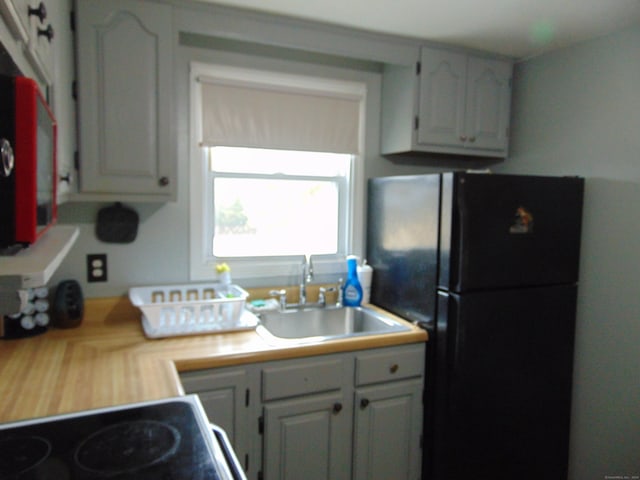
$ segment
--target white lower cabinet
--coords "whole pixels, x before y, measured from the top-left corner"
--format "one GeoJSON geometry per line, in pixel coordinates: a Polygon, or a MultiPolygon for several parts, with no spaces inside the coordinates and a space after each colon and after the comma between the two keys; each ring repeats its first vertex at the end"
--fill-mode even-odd
{"type": "Polygon", "coordinates": [[[185,393],[198,393],[201,401],[210,421],[216,424],[225,430],[240,462],[248,473],[253,466],[248,463],[252,455],[249,438],[249,413],[250,400],[248,396],[250,392],[249,385],[249,377],[247,369],[233,367],[211,370],[203,370],[181,374],[181,379],[185,393]]]}
{"type": "Polygon", "coordinates": [[[364,480],[419,479],[421,474],[421,449],[420,442],[422,431],[422,399],[423,381],[415,380],[357,389],[355,396],[353,472],[353,479],[364,480]]]}
{"type": "Polygon", "coordinates": [[[287,361],[271,362],[260,366],[262,413],[262,425],[263,479],[300,479],[317,480],[334,479],[350,479],[350,442],[352,406],[348,393],[350,359],[344,355],[328,355],[287,361]]]}
{"type": "Polygon", "coordinates": [[[355,385],[353,451],[353,479],[370,480],[419,479],[421,475],[421,461],[422,457],[421,442],[423,420],[424,344],[414,346],[380,349],[356,353],[355,358],[355,385]]]}
{"type": "Polygon", "coordinates": [[[425,343],[399,346],[267,362],[182,373],[181,378],[185,393],[198,393],[211,421],[226,429],[249,479],[277,480],[282,479],[328,480],[351,479],[420,479],[425,343]]]}
{"type": "Polygon", "coordinates": [[[342,391],[331,394],[312,395],[284,401],[273,402],[264,405],[263,475],[265,479],[303,479],[307,480],[350,479],[350,443],[351,421],[349,409],[345,408],[346,400],[342,391]]]}

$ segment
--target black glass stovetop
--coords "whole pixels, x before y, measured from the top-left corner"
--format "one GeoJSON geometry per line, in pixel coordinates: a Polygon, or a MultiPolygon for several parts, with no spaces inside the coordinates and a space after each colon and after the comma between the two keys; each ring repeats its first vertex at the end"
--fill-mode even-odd
{"type": "Polygon", "coordinates": [[[182,401],[173,401],[71,416],[0,430],[0,480],[25,480],[29,479],[46,480],[132,479],[141,480],[218,480],[220,476],[205,433],[192,404],[182,401]]]}

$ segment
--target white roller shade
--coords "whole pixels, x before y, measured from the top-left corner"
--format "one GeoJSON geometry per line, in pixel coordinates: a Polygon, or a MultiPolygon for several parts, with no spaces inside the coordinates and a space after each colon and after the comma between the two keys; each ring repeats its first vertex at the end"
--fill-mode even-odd
{"type": "Polygon", "coordinates": [[[201,78],[202,94],[202,145],[213,146],[251,147],[358,154],[359,148],[360,99],[349,95],[327,94],[296,89],[286,89],[227,83],[201,78]]]}

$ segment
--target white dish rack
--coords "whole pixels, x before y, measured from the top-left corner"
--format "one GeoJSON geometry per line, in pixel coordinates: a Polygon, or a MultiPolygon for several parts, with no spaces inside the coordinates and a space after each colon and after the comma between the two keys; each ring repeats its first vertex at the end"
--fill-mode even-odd
{"type": "Polygon", "coordinates": [[[203,284],[171,285],[130,288],[129,293],[130,302],[142,311],[142,324],[146,337],[156,338],[217,332],[254,329],[258,322],[257,317],[244,308],[248,293],[236,284],[205,283],[203,284]]]}

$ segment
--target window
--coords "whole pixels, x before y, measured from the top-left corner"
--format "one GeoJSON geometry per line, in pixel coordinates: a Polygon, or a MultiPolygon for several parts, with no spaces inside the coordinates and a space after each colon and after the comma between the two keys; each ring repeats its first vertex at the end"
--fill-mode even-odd
{"type": "Polygon", "coordinates": [[[209,279],[213,277],[213,265],[221,261],[230,262],[234,278],[274,278],[294,275],[304,254],[314,255],[314,270],[327,273],[343,268],[344,256],[351,251],[356,170],[359,163],[365,86],[359,83],[321,79],[193,63],[191,73],[192,117],[191,211],[191,279],[209,279]]]}
{"type": "Polygon", "coordinates": [[[210,160],[208,186],[213,189],[206,197],[213,200],[212,245],[213,256],[221,258],[302,255],[312,252],[317,255],[336,255],[345,251],[346,214],[339,206],[348,203],[347,194],[352,155],[339,154],[226,147],[210,147],[208,151],[210,160]]]}

